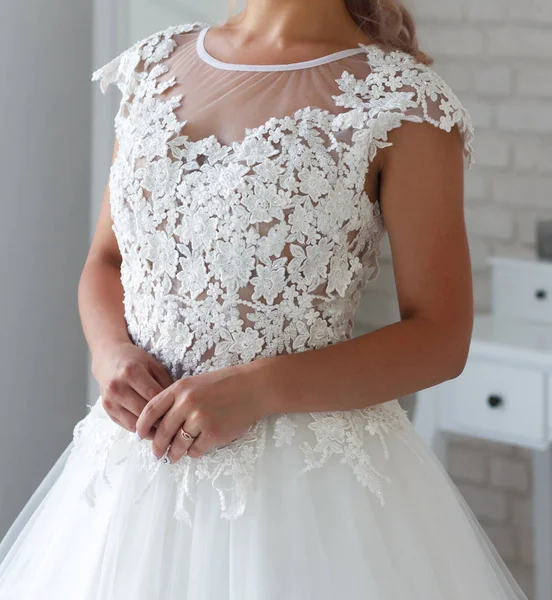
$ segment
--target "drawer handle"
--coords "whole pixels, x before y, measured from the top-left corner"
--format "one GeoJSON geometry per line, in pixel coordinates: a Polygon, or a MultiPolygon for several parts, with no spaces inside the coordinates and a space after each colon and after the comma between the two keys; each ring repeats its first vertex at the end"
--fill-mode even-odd
{"type": "Polygon", "coordinates": [[[547,298],[547,291],[544,289],[538,289],[537,291],[536,289],[535,295],[536,299],[541,300],[543,300],[547,298]]]}
{"type": "Polygon", "coordinates": [[[503,403],[503,399],[501,396],[492,394],[494,395],[489,396],[487,400],[490,407],[495,408],[500,407],[503,403]]]}

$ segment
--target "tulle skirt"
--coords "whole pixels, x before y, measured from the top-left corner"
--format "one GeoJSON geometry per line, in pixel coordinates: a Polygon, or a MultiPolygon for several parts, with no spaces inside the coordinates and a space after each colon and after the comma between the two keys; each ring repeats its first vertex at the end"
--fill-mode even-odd
{"type": "MultiPolygon", "coordinates": [[[[360,485],[355,473],[338,454],[298,477],[291,476],[303,469],[305,454],[296,443],[266,446],[256,462],[245,508],[239,518],[221,517],[221,493],[209,478],[197,479],[186,518],[176,519],[179,481],[166,468],[157,468],[154,477],[143,473],[144,452],[152,450],[148,440],[137,441],[126,431],[124,441],[110,457],[109,478],[97,477],[98,453],[86,457],[72,440],[23,510],[0,545],[0,600],[282,600],[473,600],[527,600],[434,453],[405,418],[403,432],[387,431],[383,445],[376,435],[365,436],[363,449],[369,453],[374,471],[382,473],[382,494],[374,493],[374,486],[360,485]]],[[[298,432],[308,429],[308,419],[301,414],[297,422],[298,432]]],[[[267,418],[268,433],[275,425],[275,416],[267,418]]]]}

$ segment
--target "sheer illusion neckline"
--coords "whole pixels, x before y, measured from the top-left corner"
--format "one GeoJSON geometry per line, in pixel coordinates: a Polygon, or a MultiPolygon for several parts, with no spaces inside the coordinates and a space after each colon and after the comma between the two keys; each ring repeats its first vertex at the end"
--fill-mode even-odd
{"type": "Polygon", "coordinates": [[[212,66],[221,69],[243,71],[282,71],[304,69],[332,62],[350,56],[360,53],[364,51],[363,45],[359,43],[357,47],[334,52],[320,57],[300,62],[277,64],[253,64],[233,63],[222,61],[214,57],[206,50],[204,42],[205,37],[211,26],[206,26],[200,30],[196,42],[196,50],[198,55],[203,61],[212,66]]]}

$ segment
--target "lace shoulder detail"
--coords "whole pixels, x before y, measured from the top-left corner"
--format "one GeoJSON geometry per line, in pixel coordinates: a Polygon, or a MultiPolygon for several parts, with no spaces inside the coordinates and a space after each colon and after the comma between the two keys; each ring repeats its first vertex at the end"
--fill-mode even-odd
{"type": "Polygon", "coordinates": [[[100,81],[100,90],[105,94],[110,84],[116,84],[125,98],[131,95],[140,79],[138,73],[147,71],[151,64],[157,63],[169,56],[176,46],[173,36],[179,34],[197,31],[206,25],[203,21],[172,26],[149,35],[139,40],[101,67],[93,72],[91,81],[100,81]]]}
{"type": "Polygon", "coordinates": [[[373,136],[370,154],[371,161],[379,148],[389,146],[388,133],[401,125],[403,121],[427,122],[447,132],[458,126],[463,142],[463,151],[469,168],[475,163],[473,152],[474,129],[471,117],[456,95],[440,75],[430,67],[418,61],[406,52],[398,51],[385,51],[374,45],[363,45],[371,71],[363,80],[346,71],[337,81],[341,94],[333,96],[336,105],[351,109],[341,115],[341,125],[357,123],[362,119],[373,136]]]}

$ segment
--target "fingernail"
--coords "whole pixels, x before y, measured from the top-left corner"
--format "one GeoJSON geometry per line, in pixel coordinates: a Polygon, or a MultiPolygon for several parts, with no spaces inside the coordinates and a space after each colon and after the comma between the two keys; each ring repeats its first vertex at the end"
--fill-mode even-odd
{"type": "Polygon", "coordinates": [[[140,435],[139,436],[138,432],[135,432],[134,435],[134,439],[137,441],[141,441],[142,439],[140,435]]]}

